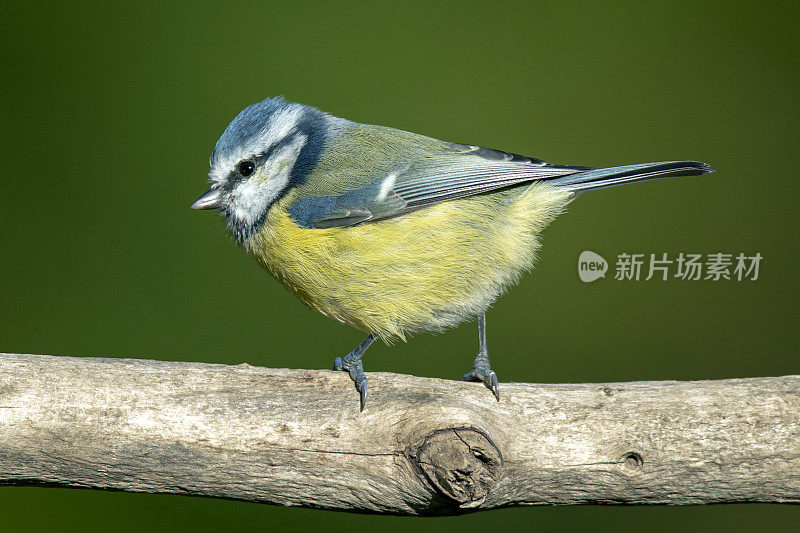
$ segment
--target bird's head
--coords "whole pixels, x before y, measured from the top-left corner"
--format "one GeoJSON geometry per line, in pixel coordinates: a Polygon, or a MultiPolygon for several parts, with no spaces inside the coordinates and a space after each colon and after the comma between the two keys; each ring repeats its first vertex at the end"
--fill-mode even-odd
{"type": "Polygon", "coordinates": [[[226,219],[229,228],[239,243],[243,244],[264,222],[270,206],[295,186],[301,183],[317,163],[325,140],[329,117],[315,108],[285,101],[282,97],[276,97],[248,106],[229,124],[217,142],[210,158],[209,180],[212,186],[190,206],[194,209],[219,209],[226,219]]]}

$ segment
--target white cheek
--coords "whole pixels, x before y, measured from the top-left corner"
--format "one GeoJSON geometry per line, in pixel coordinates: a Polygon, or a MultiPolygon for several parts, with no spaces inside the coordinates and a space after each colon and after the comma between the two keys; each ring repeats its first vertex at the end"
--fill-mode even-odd
{"type": "Polygon", "coordinates": [[[247,224],[255,223],[288,185],[293,167],[308,138],[304,135],[297,135],[294,140],[272,156],[258,171],[258,176],[239,184],[231,194],[232,215],[238,220],[247,224]]]}
{"type": "Polygon", "coordinates": [[[240,221],[249,224],[253,224],[257,219],[266,207],[270,205],[288,183],[288,174],[282,179],[274,179],[264,182],[260,182],[248,181],[241,184],[233,191],[232,196],[233,216],[240,221]]]}

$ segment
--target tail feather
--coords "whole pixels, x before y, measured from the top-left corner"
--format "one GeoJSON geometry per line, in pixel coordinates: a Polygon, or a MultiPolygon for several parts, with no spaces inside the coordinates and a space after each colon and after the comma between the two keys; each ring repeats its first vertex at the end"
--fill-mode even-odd
{"type": "Polygon", "coordinates": [[[634,182],[664,177],[701,175],[713,171],[708,164],[696,161],[665,161],[588,170],[546,180],[549,184],[575,191],[592,190],[634,182]]]}

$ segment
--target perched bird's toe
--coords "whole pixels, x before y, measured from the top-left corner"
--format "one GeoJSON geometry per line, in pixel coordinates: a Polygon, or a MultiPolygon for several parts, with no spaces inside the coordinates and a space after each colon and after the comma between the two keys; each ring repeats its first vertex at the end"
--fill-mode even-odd
{"type": "Polygon", "coordinates": [[[488,363],[488,355],[480,354],[476,358],[475,365],[471,371],[464,375],[463,381],[482,382],[491,391],[498,401],[500,401],[499,384],[496,373],[491,369],[488,363]]]}
{"type": "Polygon", "coordinates": [[[498,379],[495,372],[491,370],[489,377],[489,382],[486,384],[492,392],[496,398],[498,402],[500,401],[499,384],[498,379]]]}
{"type": "Polygon", "coordinates": [[[360,410],[364,411],[366,403],[367,391],[367,377],[363,370],[363,365],[360,358],[364,351],[354,351],[344,358],[338,357],[334,358],[333,370],[338,371],[345,371],[349,373],[350,377],[354,383],[356,389],[360,395],[360,410]]]}
{"type": "Polygon", "coordinates": [[[360,411],[363,412],[365,408],[366,403],[367,391],[367,382],[365,377],[360,387],[357,382],[356,386],[360,393],[360,411]]]}

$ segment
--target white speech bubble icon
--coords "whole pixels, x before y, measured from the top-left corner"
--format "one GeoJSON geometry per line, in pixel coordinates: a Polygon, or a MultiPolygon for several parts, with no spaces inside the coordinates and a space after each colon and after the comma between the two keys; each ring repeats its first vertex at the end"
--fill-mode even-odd
{"type": "Polygon", "coordinates": [[[581,280],[587,283],[592,282],[604,276],[608,269],[608,263],[604,258],[595,252],[586,250],[581,253],[578,260],[578,273],[581,280]]]}

